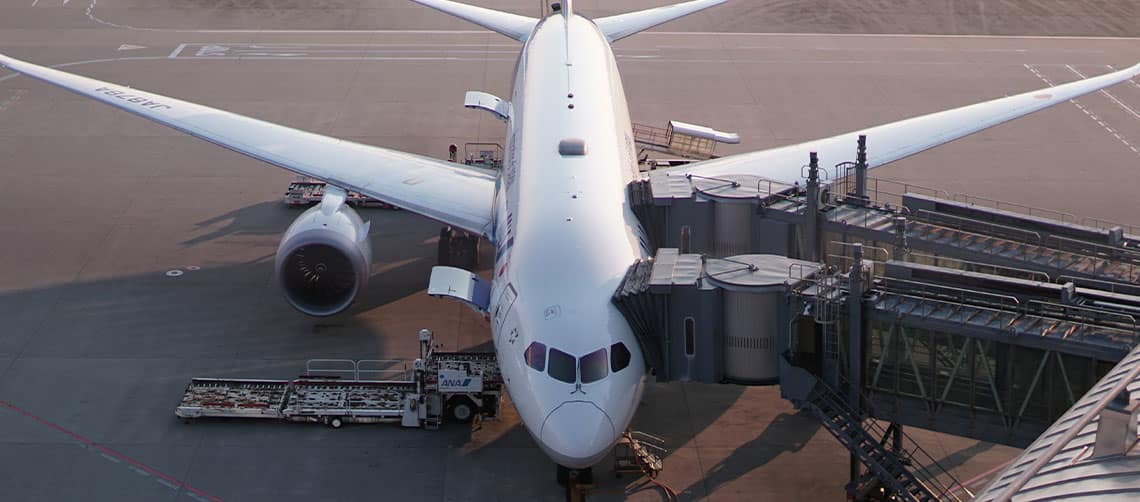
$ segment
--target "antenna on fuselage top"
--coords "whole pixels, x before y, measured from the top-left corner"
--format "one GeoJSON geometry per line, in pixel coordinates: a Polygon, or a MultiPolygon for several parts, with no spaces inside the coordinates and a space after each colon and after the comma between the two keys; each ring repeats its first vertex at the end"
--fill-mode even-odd
{"type": "Polygon", "coordinates": [[[542,17],[546,17],[548,14],[553,15],[561,12],[567,19],[572,13],[571,0],[563,0],[560,2],[554,2],[552,3],[548,0],[542,0],[540,3],[540,7],[542,11],[542,17]]]}

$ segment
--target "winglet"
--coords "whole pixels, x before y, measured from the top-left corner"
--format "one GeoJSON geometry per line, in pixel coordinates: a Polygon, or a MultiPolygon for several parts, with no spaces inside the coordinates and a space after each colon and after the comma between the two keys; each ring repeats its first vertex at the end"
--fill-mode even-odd
{"type": "Polygon", "coordinates": [[[687,2],[593,20],[608,39],[612,42],[699,11],[725,3],[728,0],[694,0],[687,2]]]}
{"type": "Polygon", "coordinates": [[[539,20],[534,18],[508,13],[447,0],[411,0],[414,2],[465,20],[519,41],[526,41],[533,31],[539,20]]]}

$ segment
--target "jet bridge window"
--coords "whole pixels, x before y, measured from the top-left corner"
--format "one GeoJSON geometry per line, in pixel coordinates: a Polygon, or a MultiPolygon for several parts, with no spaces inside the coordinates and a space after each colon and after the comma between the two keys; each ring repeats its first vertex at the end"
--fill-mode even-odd
{"type": "Polygon", "coordinates": [[[582,384],[590,383],[601,380],[607,376],[608,372],[608,357],[604,348],[581,357],[579,360],[579,368],[582,384]]]}
{"type": "Polygon", "coordinates": [[[576,366],[576,361],[574,357],[557,349],[552,348],[549,350],[548,365],[548,372],[550,376],[560,381],[573,384],[577,381],[576,366]]]}
{"type": "Polygon", "coordinates": [[[543,344],[539,342],[534,342],[529,345],[524,354],[526,364],[530,367],[542,373],[546,369],[547,347],[543,344]]]}
{"type": "Polygon", "coordinates": [[[611,356],[610,361],[610,370],[615,373],[629,366],[631,359],[631,353],[623,343],[619,342],[612,345],[610,352],[611,356]]]}

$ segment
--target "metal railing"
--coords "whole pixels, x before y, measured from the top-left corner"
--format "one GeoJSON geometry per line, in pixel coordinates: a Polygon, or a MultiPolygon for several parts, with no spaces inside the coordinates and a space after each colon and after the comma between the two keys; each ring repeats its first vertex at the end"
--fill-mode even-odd
{"type": "Polygon", "coordinates": [[[311,359],[306,362],[305,371],[306,376],[315,377],[334,378],[358,381],[373,381],[410,380],[409,372],[410,368],[407,360],[401,359],[356,360],[344,359],[311,359]]]}
{"type": "MultiPolygon", "coordinates": [[[[909,194],[925,195],[963,203],[1031,216],[1057,220],[1061,222],[1104,230],[1119,226],[1126,234],[1140,235],[1140,224],[1123,223],[1100,218],[1086,216],[1082,217],[1068,212],[1044,208],[976,195],[957,193],[916,184],[880,178],[868,177],[867,194],[871,201],[877,203],[893,203],[900,204],[903,196],[909,194]]],[[[841,163],[835,167],[835,184],[846,189],[853,175],[849,173],[853,168],[854,163],[841,163]]]]}
{"type": "Polygon", "coordinates": [[[1040,282],[1052,282],[1050,275],[1042,271],[999,265],[990,263],[967,260],[945,256],[929,255],[915,252],[911,252],[907,255],[912,259],[917,258],[930,260],[936,266],[942,266],[938,264],[947,261],[977,267],[987,267],[995,271],[994,275],[1003,275],[996,272],[1003,271],[1019,274],[1024,274],[1032,280],[1040,280],[1040,282]]]}
{"type": "MultiPolygon", "coordinates": [[[[1013,317],[1000,328],[1007,331],[1016,329],[1017,322],[1029,317],[1044,321],[1066,322],[1073,327],[1061,337],[1068,338],[1075,333],[1080,337],[1095,333],[1125,337],[1133,347],[1140,341],[1140,325],[1132,315],[1105,309],[1033,299],[1023,302],[1012,296],[896,278],[884,278],[880,288],[894,297],[915,301],[908,310],[899,314],[910,315],[922,308],[920,316],[924,321],[947,306],[957,312],[967,308],[991,313],[988,323],[1006,314],[1013,317]],[[891,287],[898,284],[911,286],[905,289],[891,287]]],[[[973,320],[978,318],[977,312],[969,316],[948,316],[939,319],[963,325],[970,325],[973,320]]],[[[1046,330],[1041,334],[1046,336],[1050,332],[1046,330]]]]}
{"type": "Polygon", "coordinates": [[[924,209],[919,209],[913,213],[922,221],[928,222],[939,226],[953,229],[960,232],[972,232],[967,227],[989,233],[976,235],[986,235],[990,238],[1009,239],[1018,239],[1022,242],[1035,243],[1041,242],[1042,238],[1040,233],[1012,226],[957,216],[924,209]],[[1011,233],[1014,237],[1007,237],[1011,233]]]}
{"type": "Polygon", "coordinates": [[[1067,212],[1043,208],[1005,201],[974,195],[956,193],[951,200],[972,205],[986,207],[1003,211],[1014,212],[1030,216],[1056,220],[1066,223],[1079,224],[1080,220],[1076,215],[1067,212]]]}

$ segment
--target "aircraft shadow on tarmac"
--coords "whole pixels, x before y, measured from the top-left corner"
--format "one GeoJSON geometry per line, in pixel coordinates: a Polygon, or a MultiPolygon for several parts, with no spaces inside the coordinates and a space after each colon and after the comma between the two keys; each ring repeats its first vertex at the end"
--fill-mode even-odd
{"type": "MultiPolygon", "coordinates": [[[[407,212],[361,211],[364,218],[373,221],[372,242],[381,266],[355,304],[346,313],[320,321],[294,312],[280,297],[273,280],[272,255],[242,263],[185,271],[175,278],[158,271],[0,294],[0,314],[14,321],[0,338],[0,358],[167,358],[183,362],[154,376],[163,382],[142,393],[166,396],[146,408],[165,411],[177,388],[194,376],[292,378],[299,373],[298,361],[316,357],[339,357],[349,359],[404,357],[412,354],[395,354],[388,341],[395,336],[409,336],[398,344],[405,349],[415,345],[414,333],[379,333],[367,313],[422,292],[435,262],[438,225],[407,212]]],[[[714,425],[746,392],[742,386],[669,383],[649,385],[633,427],[663,437],[669,450],[693,445],[696,437],[714,425]]],[[[484,427],[499,429],[483,440],[463,426],[448,426],[446,432],[431,439],[417,435],[401,440],[384,432],[382,437],[419,444],[446,444],[453,448],[467,445],[472,462],[452,462],[453,475],[483,485],[492,494],[510,482],[482,461],[504,462],[553,481],[554,464],[539,451],[523,427],[510,419],[484,427]]],[[[706,494],[768,463],[782,453],[798,451],[820,427],[809,415],[782,413],[766,424],[756,423],[756,437],[744,444],[730,438],[726,445],[739,445],[722,461],[705,470],[702,478],[679,491],[685,497],[706,494]]],[[[198,224],[209,232],[184,242],[189,247],[233,235],[279,235],[298,213],[275,202],[262,202],[221,214],[198,224]]],[[[541,498],[559,494],[552,482],[518,488],[541,498]]],[[[619,490],[627,480],[613,480],[608,457],[597,474],[619,490]]],[[[218,427],[219,440],[249,429],[246,423],[218,427]]],[[[290,434],[287,423],[270,426],[267,435],[290,434]]],[[[485,351],[494,349],[489,340],[459,349],[485,351]]]]}

